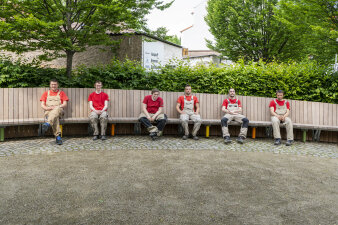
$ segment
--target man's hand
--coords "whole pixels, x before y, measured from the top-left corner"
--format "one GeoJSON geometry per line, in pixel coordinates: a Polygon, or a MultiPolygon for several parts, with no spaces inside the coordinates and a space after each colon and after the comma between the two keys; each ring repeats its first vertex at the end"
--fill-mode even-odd
{"type": "Polygon", "coordinates": [[[95,110],[95,114],[96,112],[99,116],[100,114],[101,116],[102,112],[101,110],[95,110]]]}
{"type": "Polygon", "coordinates": [[[281,121],[284,122],[285,120],[285,116],[281,116],[281,121]]]}
{"type": "Polygon", "coordinates": [[[181,111],[180,114],[186,114],[185,111],[181,111]]]}
{"type": "Polygon", "coordinates": [[[276,117],[281,121],[283,121],[283,116],[279,115],[276,117]]]}
{"type": "Polygon", "coordinates": [[[199,113],[198,112],[194,112],[195,115],[199,115],[199,113]]]}
{"type": "Polygon", "coordinates": [[[151,121],[155,121],[156,117],[157,116],[153,116],[152,118],[151,116],[151,121]]]}
{"type": "Polygon", "coordinates": [[[152,121],[152,118],[149,116],[147,116],[147,119],[150,121],[152,121]]]}

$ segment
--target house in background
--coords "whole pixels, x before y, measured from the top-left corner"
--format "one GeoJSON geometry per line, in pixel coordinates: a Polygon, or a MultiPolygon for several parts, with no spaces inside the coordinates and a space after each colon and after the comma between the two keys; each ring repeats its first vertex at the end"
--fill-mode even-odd
{"type": "Polygon", "coordinates": [[[209,31],[209,27],[203,18],[208,14],[206,8],[208,0],[201,0],[199,4],[194,7],[193,16],[193,25],[190,26],[180,31],[181,33],[181,43],[184,49],[183,52],[183,58],[190,61],[190,65],[198,65],[202,64],[207,65],[210,63],[218,64],[222,63],[231,64],[233,61],[228,60],[219,53],[215,51],[211,50],[207,47],[206,39],[214,42],[214,37],[209,31]]]}
{"type": "MultiPolygon", "coordinates": [[[[112,48],[108,46],[89,46],[86,51],[77,53],[74,54],[73,63],[73,68],[83,65],[89,66],[103,64],[109,64],[114,57],[122,61],[128,59],[141,62],[144,67],[148,69],[155,69],[161,65],[166,65],[171,59],[182,59],[182,47],[178,45],[145,33],[131,31],[121,34],[109,34],[114,41],[119,41],[118,46],[112,48]]],[[[9,56],[15,60],[19,58],[19,57],[29,62],[43,52],[40,51],[28,52],[19,56],[10,52],[0,51],[1,55],[9,56]]],[[[48,62],[43,62],[42,66],[56,68],[66,68],[66,58],[59,58],[48,62]]]]}

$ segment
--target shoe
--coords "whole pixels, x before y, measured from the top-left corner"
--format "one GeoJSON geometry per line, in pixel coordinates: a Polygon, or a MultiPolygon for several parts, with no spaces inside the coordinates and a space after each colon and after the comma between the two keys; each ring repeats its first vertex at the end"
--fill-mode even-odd
{"type": "Polygon", "coordinates": [[[93,138],[94,142],[96,140],[98,140],[98,135],[94,135],[93,138]]]}
{"type": "Polygon", "coordinates": [[[287,146],[291,146],[293,144],[293,140],[287,140],[286,145],[287,146]]]}
{"type": "Polygon", "coordinates": [[[104,135],[102,135],[101,138],[101,140],[107,140],[107,137],[104,135]]]}
{"type": "Polygon", "coordinates": [[[225,136],[224,139],[224,143],[227,144],[231,143],[231,140],[229,136],[225,136]]]}
{"type": "Polygon", "coordinates": [[[185,134],[182,138],[183,140],[187,140],[188,138],[187,134],[186,136],[185,134]]]}
{"type": "Polygon", "coordinates": [[[238,143],[243,144],[244,143],[244,139],[246,139],[242,136],[240,136],[236,139],[238,143]]]}
{"type": "Polygon", "coordinates": [[[163,131],[159,131],[157,134],[158,137],[163,136],[163,131]]]}
{"type": "Polygon", "coordinates": [[[46,122],[47,123],[43,123],[42,126],[42,130],[41,128],[42,135],[46,134],[44,133],[47,132],[50,126],[50,124],[46,122]]]}
{"type": "Polygon", "coordinates": [[[281,143],[281,141],[278,137],[276,140],[275,138],[274,145],[280,145],[281,143]]]}
{"type": "Polygon", "coordinates": [[[58,145],[62,145],[62,140],[60,135],[56,137],[56,144],[58,145]]]}
{"type": "Polygon", "coordinates": [[[156,140],[157,136],[157,132],[152,132],[148,135],[153,139],[151,140],[156,140]]]}
{"type": "Polygon", "coordinates": [[[195,140],[199,140],[199,137],[197,136],[193,136],[194,141],[195,140]]]}

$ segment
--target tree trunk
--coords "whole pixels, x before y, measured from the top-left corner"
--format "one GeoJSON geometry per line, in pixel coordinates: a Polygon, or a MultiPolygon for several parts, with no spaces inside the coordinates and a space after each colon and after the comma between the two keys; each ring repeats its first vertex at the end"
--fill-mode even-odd
{"type": "Polygon", "coordinates": [[[71,78],[72,73],[72,69],[73,57],[75,53],[74,51],[66,51],[67,59],[66,73],[68,78],[71,78]]]}

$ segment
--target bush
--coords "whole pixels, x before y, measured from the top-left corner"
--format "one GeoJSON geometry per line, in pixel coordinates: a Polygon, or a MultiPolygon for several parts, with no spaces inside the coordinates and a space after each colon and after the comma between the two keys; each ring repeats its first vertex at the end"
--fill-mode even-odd
{"type": "Polygon", "coordinates": [[[262,62],[245,64],[241,61],[233,65],[226,65],[223,67],[214,66],[216,65],[191,67],[184,62],[178,62],[175,67],[168,65],[162,67],[157,71],[147,71],[137,62],[130,61],[120,62],[114,59],[111,64],[103,66],[81,67],[74,71],[71,79],[67,78],[63,69],[40,68],[36,65],[17,62],[13,63],[6,59],[0,59],[0,87],[48,87],[50,78],[54,78],[58,79],[61,87],[93,87],[93,83],[97,80],[103,81],[105,88],[122,89],[140,89],[149,90],[156,87],[163,91],[183,91],[185,84],[191,84],[194,92],[222,94],[227,93],[230,87],[235,88],[237,94],[248,96],[274,97],[276,89],[281,89],[285,91],[285,97],[289,99],[313,101],[333,103],[338,103],[338,74],[329,71],[326,67],[319,64],[314,61],[282,63],[275,62],[267,64],[262,62]]]}

